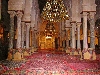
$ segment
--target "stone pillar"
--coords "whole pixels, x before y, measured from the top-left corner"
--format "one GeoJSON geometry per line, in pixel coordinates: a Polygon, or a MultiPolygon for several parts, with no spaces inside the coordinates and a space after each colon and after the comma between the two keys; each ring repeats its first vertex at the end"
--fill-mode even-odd
{"type": "Polygon", "coordinates": [[[13,47],[14,41],[13,43],[14,39],[14,17],[16,13],[14,12],[16,11],[8,11],[8,12],[10,15],[10,24],[9,37],[9,50],[7,59],[10,60],[12,60],[14,58],[13,47]]]}
{"type": "Polygon", "coordinates": [[[35,44],[34,46],[35,42],[35,37],[34,28],[32,26],[32,45],[34,48],[35,44]]]}
{"type": "Polygon", "coordinates": [[[34,47],[37,48],[37,30],[34,30],[34,47]]]}
{"type": "Polygon", "coordinates": [[[70,49],[69,38],[69,28],[66,28],[66,53],[70,54],[70,49]]]}
{"type": "Polygon", "coordinates": [[[39,32],[35,33],[37,34],[36,37],[36,43],[38,49],[39,47],[39,32]]]}
{"type": "Polygon", "coordinates": [[[81,49],[80,40],[80,28],[81,22],[79,23],[78,21],[77,26],[77,49],[80,50],[81,49]]]}
{"type": "Polygon", "coordinates": [[[66,28],[66,49],[68,49],[69,45],[69,39],[68,34],[68,30],[67,29],[69,28],[66,28]]]}
{"type": "Polygon", "coordinates": [[[62,30],[62,50],[64,51],[65,50],[65,46],[66,36],[65,37],[66,33],[65,35],[66,31],[64,30],[62,30]]]}
{"type": "Polygon", "coordinates": [[[29,36],[30,32],[29,34],[30,28],[30,23],[26,23],[26,47],[28,50],[29,46],[29,36]]]}
{"type": "Polygon", "coordinates": [[[83,54],[83,58],[85,59],[89,59],[90,58],[90,54],[89,54],[88,50],[87,37],[87,12],[83,12],[83,52],[82,50],[83,54]]]}
{"type": "Polygon", "coordinates": [[[16,11],[8,11],[8,12],[10,15],[10,24],[9,37],[9,49],[13,49],[13,45],[14,37],[14,17],[16,13],[14,12],[16,11]]]}
{"type": "Polygon", "coordinates": [[[89,52],[90,50],[91,58],[89,59],[96,60],[96,56],[95,52],[94,48],[95,50],[95,21],[94,17],[96,13],[97,12],[90,12],[89,15],[90,28],[90,47],[89,52]]]}
{"type": "Polygon", "coordinates": [[[95,17],[95,12],[90,12],[89,15],[90,28],[90,48],[96,49],[95,48],[95,22],[94,15],[95,17]]]}
{"type": "Polygon", "coordinates": [[[64,49],[64,33],[65,35],[64,30],[64,21],[62,21],[61,24],[61,44],[62,52],[64,49]]]}
{"type": "Polygon", "coordinates": [[[21,48],[21,41],[22,43],[21,38],[21,21],[22,15],[23,15],[21,11],[17,11],[17,41],[16,48],[21,48]]]}
{"type": "Polygon", "coordinates": [[[88,46],[87,41],[87,12],[83,12],[83,50],[87,50],[88,46]]]}
{"type": "Polygon", "coordinates": [[[21,29],[22,27],[21,31],[22,29],[21,41],[21,47],[24,48],[24,44],[25,38],[25,22],[22,22],[21,26],[22,25],[21,29]]]}
{"type": "Polygon", "coordinates": [[[71,23],[72,25],[72,50],[75,50],[76,46],[76,42],[75,35],[75,31],[76,23],[71,23]]]}
{"type": "MultiPolygon", "coordinates": [[[[79,55],[81,55],[81,59],[80,57],[81,60],[83,56],[82,55],[81,47],[80,38],[80,30],[81,22],[77,22],[77,50],[79,55]]],[[[77,53],[76,52],[76,54],[77,54],[77,53]]]]}
{"type": "Polygon", "coordinates": [[[66,20],[65,23],[66,35],[66,48],[67,50],[69,46],[70,48],[69,42],[70,38],[69,40],[69,31],[71,27],[70,22],[70,20],[66,20]]]}

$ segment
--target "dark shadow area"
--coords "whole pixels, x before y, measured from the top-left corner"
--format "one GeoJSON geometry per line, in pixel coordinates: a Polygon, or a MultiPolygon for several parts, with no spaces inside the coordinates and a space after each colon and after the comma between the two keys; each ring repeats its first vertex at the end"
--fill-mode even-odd
{"type": "Polygon", "coordinates": [[[1,7],[2,5],[1,10],[1,15],[0,26],[2,30],[2,32],[0,32],[1,35],[2,33],[2,36],[0,38],[0,60],[4,60],[7,59],[8,53],[8,42],[9,38],[8,40],[9,36],[8,38],[9,29],[10,25],[9,27],[10,21],[10,17],[8,13],[8,0],[1,0],[1,7]]]}

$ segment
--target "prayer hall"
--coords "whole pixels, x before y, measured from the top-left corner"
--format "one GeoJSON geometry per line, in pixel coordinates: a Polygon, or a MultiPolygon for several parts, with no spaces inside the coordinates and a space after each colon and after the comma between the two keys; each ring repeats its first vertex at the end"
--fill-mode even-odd
{"type": "Polygon", "coordinates": [[[100,75],[100,23],[100,0],[0,0],[0,75],[100,75]]]}

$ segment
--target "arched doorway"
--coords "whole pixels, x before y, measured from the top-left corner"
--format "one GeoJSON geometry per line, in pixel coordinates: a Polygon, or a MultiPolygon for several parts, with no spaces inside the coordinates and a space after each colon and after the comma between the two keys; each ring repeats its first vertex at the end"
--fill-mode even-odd
{"type": "Polygon", "coordinates": [[[48,50],[49,49],[51,50],[54,49],[52,50],[56,49],[55,42],[55,37],[58,37],[58,33],[59,25],[58,25],[55,23],[53,23],[43,22],[40,27],[40,31],[39,40],[39,45],[40,49],[47,49],[48,50]]]}

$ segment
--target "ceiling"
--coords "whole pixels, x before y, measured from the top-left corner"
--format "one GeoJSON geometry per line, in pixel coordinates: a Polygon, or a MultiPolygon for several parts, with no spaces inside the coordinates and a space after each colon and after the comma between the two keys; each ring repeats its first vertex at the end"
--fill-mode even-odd
{"type": "Polygon", "coordinates": [[[45,5],[47,1],[48,0],[38,0],[40,10],[40,14],[42,12],[43,8],[45,5]]]}
{"type": "MultiPolygon", "coordinates": [[[[45,5],[47,1],[48,0],[38,0],[40,11],[42,11],[42,10],[45,5]]],[[[95,0],[95,3],[98,5],[100,5],[100,0],[95,0]]],[[[65,1],[67,2],[69,0],[65,1]]],[[[65,0],[63,0],[63,1],[64,1],[65,0]]]]}

